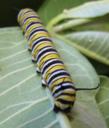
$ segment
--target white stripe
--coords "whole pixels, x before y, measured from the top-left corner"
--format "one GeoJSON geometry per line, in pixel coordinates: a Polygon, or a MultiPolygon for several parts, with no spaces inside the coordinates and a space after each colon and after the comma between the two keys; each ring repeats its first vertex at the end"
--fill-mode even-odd
{"type": "Polygon", "coordinates": [[[60,90],[59,92],[55,93],[53,97],[55,97],[55,98],[59,96],[59,95],[65,91],[71,92],[70,91],[74,89],[69,88],[68,89],[60,90]]]}
{"type": "Polygon", "coordinates": [[[33,51],[31,47],[30,49],[32,50],[32,56],[33,60],[37,61],[36,60],[36,55],[34,58],[34,52],[39,49],[36,48],[43,43],[45,42],[39,42],[38,44],[34,46],[33,51]]]}
{"type": "MultiPolygon", "coordinates": [[[[41,42],[34,46],[33,50],[32,50],[32,55],[34,55],[34,53],[37,50],[38,50],[37,47],[39,47],[39,45],[44,44],[44,43],[48,43],[48,41],[41,41],[41,42]]],[[[36,57],[35,58],[33,56],[34,60],[36,60],[36,57]]],[[[30,48],[31,50],[32,48],[30,48]]],[[[48,46],[50,46],[48,45],[48,46]]],[[[36,55],[36,56],[38,56],[36,55]]]]}
{"type": "MultiPolygon", "coordinates": [[[[27,15],[27,17],[25,17],[25,19],[22,19],[23,21],[22,21],[22,27],[27,21],[30,20],[30,18],[31,16],[36,16],[36,17],[34,17],[34,18],[36,18],[36,23],[38,18],[39,19],[39,17],[34,12],[32,12],[31,13],[29,12],[30,13],[24,14],[27,15]],[[27,19],[28,17],[29,19],[27,19]],[[27,20],[26,19],[27,19],[27,20]],[[26,20],[26,21],[25,20],[26,20]],[[25,21],[25,22],[24,21],[25,21]]],[[[32,18],[33,18],[33,17],[32,18]]]]}
{"type": "Polygon", "coordinates": [[[66,87],[70,85],[71,86],[73,87],[73,83],[68,83],[70,82],[66,83],[62,83],[62,84],[61,86],[59,84],[59,86],[55,86],[54,89],[55,91],[61,88],[61,87],[62,86],[62,87],[66,87]]]}
{"type": "Polygon", "coordinates": [[[59,65],[59,66],[64,64],[58,63],[51,65],[44,71],[43,76],[44,77],[45,76],[47,71],[52,67],[59,65]]]}
{"type": "Polygon", "coordinates": [[[50,77],[49,77],[47,81],[48,83],[51,78],[53,76],[59,73],[63,73],[61,72],[68,73],[64,70],[61,70],[51,73],[50,77]]]}
{"type": "Polygon", "coordinates": [[[53,47],[52,46],[48,46],[46,47],[45,47],[39,51],[36,57],[37,59],[39,55],[40,54],[44,51],[49,49],[53,49],[53,47]]]}
{"type": "Polygon", "coordinates": [[[39,44],[36,43],[36,45],[35,42],[37,42],[39,40],[36,40],[36,41],[35,40],[33,45],[32,43],[32,47],[33,47],[34,43],[35,45],[33,49],[32,52],[33,53],[36,48],[42,43],[44,43],[44,44],[49,42],[47,41],[42,41],[37,43],[39,44]]]}
{"type": "MultiPolygon", "coordinates": [[[[61,78],[63,78],[63,79],[67,77],[68,78],[70,77],[67,75],[60,75],[62,76],[57,77],[50,82],[49,85],[49,86],[52,85],[53,82],[61,78]]],[[[63,80],[63,82],[64,82],[64,81],[63,80]]]]}
{"type": "Polygon", "coordinates": [[[49,63],[50,63],[56,60],[60,60],[58,59],[51,59],[47,61],[43,66],[41,70],[42,73],[44,69],[49,63]]]}
{"type": "MultiPolygon", "coordinates": [[[[36,42],[41,40],[45,38],[45,37],[41,37],[39,38],[32,43],[32,48],[33,46],[36,42]]],[[[48,38],[48,39],[49,39],[50,38],[48,38]]],[[[37,44],[36,43],[36,45],[37,45],[37,44]]],[[[47,38],[47,37],[46,37],[46,38],[47,38]]]]}
{"type": "Polygon", "coordinates": [[[38,35],[38,33],[43,32],[44,32],[48,33],[45,31],[40,30],[36,32],[30,36],[31,33],[35,31],[36,30],[41,29],[46,30],[42,27],[42,26],[35,29],[32,31],[31,32],[30,34],[29,33],[30,39],[28,36],[28,40],[31,41],[31,39],[32,39],[34,35],[38,35]]]}
{"type": "Polygon", "coordinates": [[[54,51],[50,52],[48,52],[41,56],[38,61],[37,64],[39,64],[41,60],[44,56],[46,56],[50,54],[54,54],[58,55],[58,53],[54,51]]]}
{"type": "MultiPolygon", "coordinates": [[[[25,36],[27,32],[28,37],[27,36],[28,41],[29,39],[30,34],[36,30],[41,29],[39,28],[43,28],[44,30],[43,26],[38,26],[40,27],[36,27],[34,28],[29,32],[26,31],[25,34],[25,36]]],[[[24,29],[26,30],[26,28],[24,29]]],[[[36,20],[36,22],[37,22],[37,21],[36,20]]],[[[26,25],[26,27],[27,27],[27,26],[26,25]]]]}
{"type": "MultiPolygon", "coordinates": [[[[28,24],[28,26],[25,28],[25,33],[29,33],[27,31],[29,31],[30,27],[34,26],[34,25],[40,24],[41,26],[40,27],[42,26],[41,22],[40,23],[35,23],[35,24],[30,25],[32,23],[28,24]],[[27,29],[27,27],[29,28],[27,29]],[[29,25],[30,25],[30,26],[29,25]],[[29,27],[28,26],[29,26],[29,27]],[[26,29],[27,29],[27,30],[26,29]]],[[[33,28],[32,30],[35,29],[37,26],[35,26],[35,28],[33,28]]],[[[37,22],[37,21],[36,21],[37,22]]]]}

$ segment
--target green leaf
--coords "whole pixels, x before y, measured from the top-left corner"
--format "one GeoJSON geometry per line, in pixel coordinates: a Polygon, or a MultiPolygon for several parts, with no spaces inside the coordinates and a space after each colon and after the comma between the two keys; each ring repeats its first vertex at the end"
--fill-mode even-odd
{"type": "Polygon", "coordinates": [[[108,51],[109,47],[109,33],[107,32],[91,31],[81,31],[83,32],[78,32],[67,34],[66,33],[66,37],[69,41],[70,39],[70,44],[71,44],[81,51],[83,53],[88,56],[101,62],[107,65],[109,65],[109,49],[108,51]]]}
{"type": "Polygon", "coordinates": [[[68,68],[68,70],[70,73],[74,81],[75,83],[76,81],[76,87],[79,88],[92,88],[96,87],[96,86],[99,82],[98,77],[93,67],[89,64],[88,60],[84,57],[72,47],[70,47],[62,41],[61,40],[59,41],[55,39],[57,41],[53,41],[56,43],[56,49],[59,49],[59,53],[60,53],[62,58],[65,63],[65,64],[68,68]],[[84,64],[84,68],[83,66],[84,64]]]}
{"type": "MultiPolygon", "coordinates": [[[[91,20],[87,21],[87,18],[94,18],[98,17],[103,16],[109,13],[109,1],[107,0],[101,0],[103,1],[98,1],[88,2],[82,5],[78,6],[74,8],[68,9],[64,9],[62,13],[61,13],[50,21],[47,27],[48,27],[49,30],[55,25],[63,21],[67,22],[65,23],[67,24],[68,24],[67,21],[67,19],[69,23],[69,19],[74,20],[72,19],[77,19],[78,17],[79,24],[83,24],[84,22],[80,20],[81,17],[84,21],[86,18],[86,23],[90,21],[91,20]]],[[[73,26],[76,24],[72,25],[74,24],[72,22],[71,27],[73,26]]],[[[65,24],[62,26],[64,27],[65,24]]]]}
{"type": "MultiPolygon", "coordinates": [[[[0,35],[5,38],[0,41],[0,79],[0,128],[32,128],[36,127],[41,128],[46,128],[50,127],[57,128],[69,128],[73,127],[78,128],[92,128],[100,128],[98,127],[106,128],[104,120],[97,107],[95,103],[94,97],[96,92],[91,91],[86,92],[86,91],[77,92],[77,99],[75,105],[73,109],[72,116],[73,117],[70,122],[67,117],[63,113],[55,114],[53,111],[53,100],[50,93],[46,88],[46,90],[41,87],[41,77],[34,72],[36,67],[31,61],[31,54],[27,50],[27,41],[23,37],[21,31],[16,26],[12,28],[6,28],[0,30],[0,35]],[[8,40],[10,37],[10,41],[8,40]],[[4,46],[3,43],[1,43],[4,42],[4,46]]],[[[78,86],[83,87],[85,86],[89,88],[98,86],[99,79],[95,71],[88,61],[78,52],[76,50],[65,43],[57,39],[54,39],[54,43],[72,76],[75,81],[75,86],[78,87],[78,86]]]]}
{"type": "Polygon", "coordinates": [[[109,66],[99,62],[95,60],[88,57],[88,59],[94,67],[99,75],[109,75],[109,66]]]}
{"type": "Polygon", "coordinates": [[[41,18],[46,25],[48,22],[49,21],[55,16],[60,13],[62,12],[62,10],[70,8],[75,6],[80,5],[80,4],[85,2],[89,0],[80,0],[82,1],[78,0],[72,0],[74,1],[70,0],[65,1],[67,0],[65,0],[63,3],[63,0],[45,0],[45,1],[39,9],[38,12],[41,17],[41,18]]]}
{"type": "Polygon", "coordinates": [[[64,11],[63,14],[66,15],[66,18],[92,18],[105,15],[108,13],[109,13],[109,1],[107,0],[101,0],[103,1],[99,1],[89,2],[74,8],[64,11]]]}
{"type": "Polygon", "coordinates": [[[109,128],[109,77],[103,76],[101,76],[101,85],[100,89],[96,95],[96,100],[101,111],[103,115],[108,126],[109,128]]]}
{"type": "Polygon", "coordinates": [[[72,19],[70,20],[66,21],[68,22],[62,23],[60,24],[55,26],[53,29],[53,31],[58,32],[60,32],[71,29],[77,26],[82,25],[91,21],[88,19],[72,19]]]}

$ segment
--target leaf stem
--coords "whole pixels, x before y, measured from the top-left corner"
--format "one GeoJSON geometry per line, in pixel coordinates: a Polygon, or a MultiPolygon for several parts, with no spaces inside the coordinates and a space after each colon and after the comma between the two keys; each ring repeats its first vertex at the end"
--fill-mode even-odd
{"type": "Polygon", "coordinates": [[[58,32],[63,31],[69,29],[73,29],[73,27],[77,27],[76,26],[84,24],[90,22],[92,20],[86,19],[72,19],[68,21],[59,25],[56,26],[52,29],[56,32],[58,32]]]}
{"type": "Polygon", "coordinates": [[[61,21],[65,18],[65,15],[64,14],[60,14],[55,17],[48,23],[47,28],[48,30],[52,30],[50,29],[56,24],[61,21]]]}

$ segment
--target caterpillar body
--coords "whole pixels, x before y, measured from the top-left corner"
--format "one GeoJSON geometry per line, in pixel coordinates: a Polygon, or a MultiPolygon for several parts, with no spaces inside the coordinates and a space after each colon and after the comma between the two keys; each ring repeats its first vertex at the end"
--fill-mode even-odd
{"type": "Polygon", "coordinates": [[[36,13],[36,12],[31,9],[27,8],[25,9],[23,9],[19,12],[17,20],[21,27],[23,31],[25,36],[28,40],[29,44],[28,45],[28,49],[31,50],[32,54],[32,61],[36,62],[37,67],[36,69],[38,73],[40,72],[42,76],[42,84],[43,86],[47,86],[51,92],[52,95],[54,100],[54,111],[57,112],[59,111],[66,112],[70,111],[75,101],[76,94],[76,90],[74,86],[74,84],[71,77],[66,68],[58,52],[55,48],[53,44],[52,40],[48,32],[44,27],[39,17],[36,13]]]}

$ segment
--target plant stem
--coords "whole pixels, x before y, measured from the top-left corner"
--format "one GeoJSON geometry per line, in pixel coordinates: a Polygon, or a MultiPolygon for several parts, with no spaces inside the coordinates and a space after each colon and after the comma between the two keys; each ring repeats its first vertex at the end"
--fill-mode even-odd
{"type": "Polygon", "coordinates": [[[54,31],[57,32],[63,31],[69,29],[73,29],[73,27],[77,27],[76,26],[84,24],[90,22],[90,20],[88,19],[72,19],[66,22],[56,26],[56,27],[53,28],[54,31]]]}
{"type": "Polygon", "coordinates": [[[63,14],[59,14],[59,15],[55,17],[48,23],[47,28],[48,30],[52,30],[50,29],[56,24],[61,21],[65,18],[65,15],[63,14]]]}

